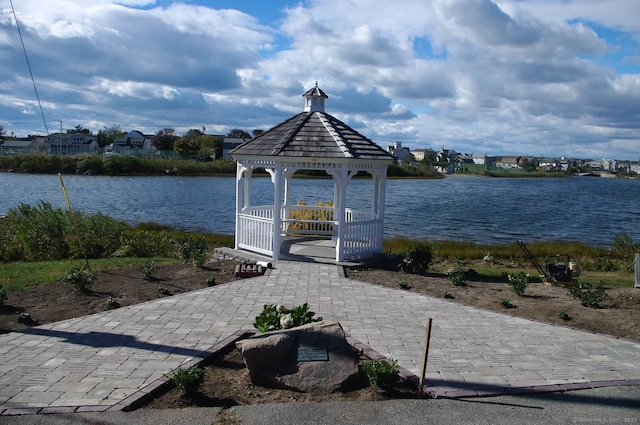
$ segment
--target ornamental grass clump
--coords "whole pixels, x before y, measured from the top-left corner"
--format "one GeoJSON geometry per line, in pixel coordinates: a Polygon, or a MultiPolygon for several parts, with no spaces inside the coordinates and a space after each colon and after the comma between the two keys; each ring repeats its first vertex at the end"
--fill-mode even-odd
{"type": "Polygon", "coordinates": [[[324,319],[320,316],[314,319],[315,312],[309,310],[308,303],[289,309],[279,305],[269,304],[264,306],[262,312],[257,316],[253,325],[260,334],[274,330],[287,329],[303,325],[314,322],[318,322],[324,319]]]}

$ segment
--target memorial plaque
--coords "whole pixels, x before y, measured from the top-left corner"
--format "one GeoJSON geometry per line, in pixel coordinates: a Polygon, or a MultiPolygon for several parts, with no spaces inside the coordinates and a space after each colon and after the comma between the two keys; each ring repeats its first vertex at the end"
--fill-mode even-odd
{"type": "Polygon", "coordinates": [[[300,362],[323,361],[328,361],[328,352],[327,348],[315,347],[298,347],[297,356],[297,361],[300,362]]]}

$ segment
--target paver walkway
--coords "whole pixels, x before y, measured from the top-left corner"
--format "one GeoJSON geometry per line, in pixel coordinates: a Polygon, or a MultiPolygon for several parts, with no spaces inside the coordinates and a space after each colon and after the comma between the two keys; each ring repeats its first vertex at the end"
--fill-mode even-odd
{"type": "Polygon", "coordinates": [[[239,281],[98,314],[32,328],[26,331],[0,335],[0,414],[105,410],[123,409],[142,392],[149,391],[165,373],[181,365],[204,357],[240,329],[251,329],[254,318],[268,302],[295,306],[308,301],[312,310],[325,318],[339,321],[347,333],[385,355],[398,359],[401,366],[416,374],[420,368],[427,317],[434,318],[427,374],[428,389],[438,396],[504,394],[512,392],[587,388],[610,385],[640,385],[640,343],[544,324],[348,279],[336,265],[279,261],[267,275],[239,281]]]}

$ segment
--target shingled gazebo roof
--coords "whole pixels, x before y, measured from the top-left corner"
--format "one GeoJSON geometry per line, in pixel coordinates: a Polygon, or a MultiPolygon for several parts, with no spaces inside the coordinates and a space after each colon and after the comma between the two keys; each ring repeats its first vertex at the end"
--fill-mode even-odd
{"type": "Polygon", "coordinates": [[[306,158],[343,159],[347,158],[365,160],[381,160],[392,161],[393,157],[369,139],[334,117],[324,111],[324,100],[329,97],[316,86],[303,95],[307,100],[307,105],[304,112],[298,114],[232,150],[231,155],[289,158],[293,159],[306,158]]]}

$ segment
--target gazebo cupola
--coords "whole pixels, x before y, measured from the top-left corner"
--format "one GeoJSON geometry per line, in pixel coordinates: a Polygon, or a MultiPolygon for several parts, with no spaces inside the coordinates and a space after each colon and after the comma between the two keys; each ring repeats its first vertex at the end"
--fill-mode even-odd
{"type": "Polygon", "coordinates": [[[357,258],[381,251],[382,247],[386,177],[387,166],[393,162],[393,157],[370,140],[334,117],[325,112],[325,100],[329,98],[315,83],[314,87],[303,94],[305,104],[302,112],[239,146],[230,152],[237,162],[236,185],[236,222],[235,239],[236,249],[257,252],[278,261],[283,241],[288,237],[313,236],[328,238],[335,242],[336,262],[357,258]],[[324,170],[334,181],[334,198],[331,206],[292,205],[289,198],[293,174],[299,170],[324,170]],[[361,171],[371,176],[371,204],[365,209],[350,208],[347,196],[347,189],[352,178],[361,171]],[[251,182],[253,170],[263,168],[270,174],[273,185],[273,205],[252,205],[251,182]]]}
{"type": "Polygon", "coordinates": [[[325,107],[324,102],[328,97],[318,86],[316,81],[315,87],[309,90],[303,94],[305,101],[304,112],[325,112],[325,107]]]}

